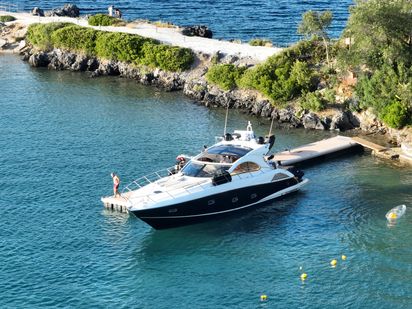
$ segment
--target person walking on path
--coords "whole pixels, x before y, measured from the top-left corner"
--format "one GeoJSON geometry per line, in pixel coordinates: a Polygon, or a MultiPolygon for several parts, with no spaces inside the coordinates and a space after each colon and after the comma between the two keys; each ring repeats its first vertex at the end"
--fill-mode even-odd
{"type": "Polygon", "coordinates": [[[115,17],[121,19],[122,17],[122,13],[120,9],[118,8],[116,8],[115,11],[115,17]]]}
{"type": "Polygon", "coordinates": [[[113,12],[114,6],[112,5],[111,4],[108,8],[108,15],[112,17],[113,16],[113,12]]]}
{"type": "Polygon", "coordinates": [[[113,182],[113,191],[114,197],[120,196],[119,192],[118,191],[119,186],[120,184],[120,180],[118,176],[114,173],[111,173],[111,175],[113,182]]]}

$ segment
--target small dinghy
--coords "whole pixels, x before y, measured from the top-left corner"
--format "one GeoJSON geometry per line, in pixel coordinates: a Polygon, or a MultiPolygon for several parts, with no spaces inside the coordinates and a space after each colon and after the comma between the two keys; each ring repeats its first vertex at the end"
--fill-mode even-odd
{"type": "Polygon", "coordinates": [[[406,205],[400,205],[393,208],[389,211],[387,212],[386,217],[388,221],[393,222],[395,221],[404,215],[406,211],[406,205]]]}

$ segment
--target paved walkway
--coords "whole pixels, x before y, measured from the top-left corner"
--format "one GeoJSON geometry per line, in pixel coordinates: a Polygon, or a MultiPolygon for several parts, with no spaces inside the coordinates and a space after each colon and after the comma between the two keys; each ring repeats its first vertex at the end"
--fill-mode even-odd
{"type": "Polygon", "coordinates": [[[33,23],[66,22],[71,22],[83,26],[105,31],[118,32],[137,34],[141,36],[155,39],[163,43],[171,45],[189,48],[195,51],[210,54],[214,54],[218,51],[227,55],[236,55],[240,57],[249,57],[262,62],[272,55],[280,52],[282,48],[269,47],[251,46],[247,44],[241,44],[218,40],[198,37],[192,37],[184,36],[175,28],[162,28],[148,23],[130,24],[125,27],[93,27],[88,25],[87,20],[80,18],[58,17],[43,17],[33,16],[27,13],[8,13],[0,11],[0,15],[12,15],[18,19],[14,22],[29,25],[33,23]]]}

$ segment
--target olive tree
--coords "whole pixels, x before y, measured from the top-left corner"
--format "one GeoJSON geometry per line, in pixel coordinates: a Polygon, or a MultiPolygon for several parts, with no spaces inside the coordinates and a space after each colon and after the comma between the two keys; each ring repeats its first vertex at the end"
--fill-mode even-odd
{"type": "Polygon", "coordinates": [[[327,32],[327,30],[330,26],[333,19],[333,15],[331,11],[320,12],[309,10],[302,15],[302,20],[298,27],[298,33],[304,35],[308,37],[316,37],[321,38],[325,47],[326,60],[329,65],[329,48],[328,44],[329,42],[329,38],[327,32]]]}

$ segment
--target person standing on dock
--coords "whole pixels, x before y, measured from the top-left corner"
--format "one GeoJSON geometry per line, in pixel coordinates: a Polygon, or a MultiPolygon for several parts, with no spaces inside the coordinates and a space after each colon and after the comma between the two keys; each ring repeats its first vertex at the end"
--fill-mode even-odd
{"type": "Polygon", "coordinates": [[[120,184],[120,180],[118,176],[114,173],[111,173],[111,175],[113,182],[113,191],[114,197],[120,196],[119,192],[118,191],[119,186],[120,184]]]}

